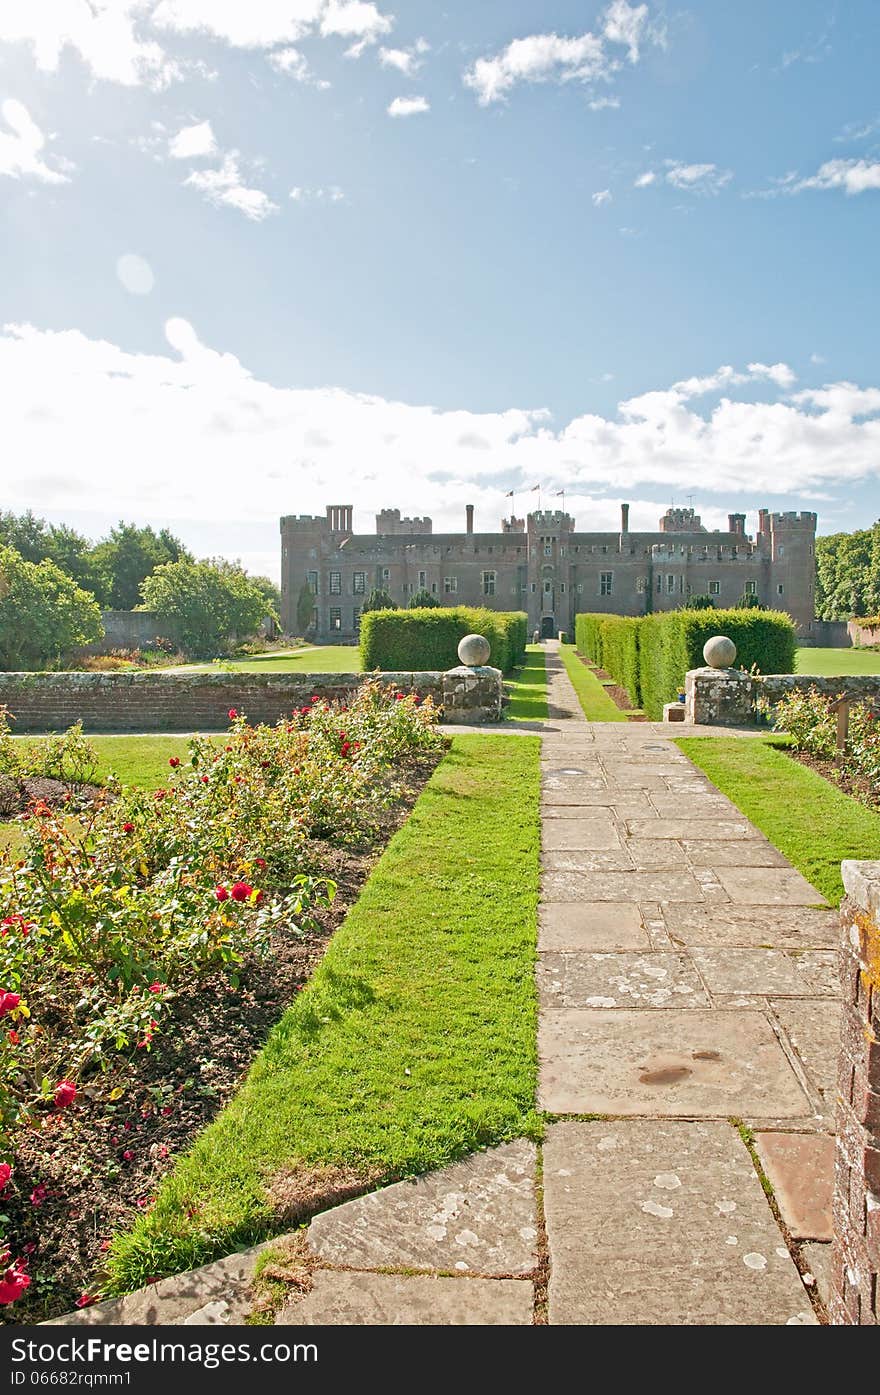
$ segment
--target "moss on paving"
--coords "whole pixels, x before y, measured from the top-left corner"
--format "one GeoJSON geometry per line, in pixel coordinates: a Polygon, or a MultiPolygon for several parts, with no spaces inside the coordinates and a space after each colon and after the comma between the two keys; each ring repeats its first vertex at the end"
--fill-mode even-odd
{"type": "Polygon", "coordinates": [[[505,711],[512,720],[545,720],[548,715],[545,653],[541,645],[527,645],[525,664],[506,681],[510,696],[510,704],[505,711]]]}
{"type": "Polygon", "coordinates": [[[162,1186],[155,1207],[115,1240],[109,1257],[113,1291],[129,1291],[155,1276],[186,1270],[288,1226],[269,1198],[273,1179],[312,1175],[322,1167],[346,1168],[384,1182],[439,1167],[475,1149],[541,1131],[536,1111],[536,1006],[533,974],[539,882],[539,740],[528,736],[458,736],[424,791],[406,825],[394,836],[308,985],[277,1023],[238,1094],[200,1137],[162,1186]]]}
{"type": "Polygon", "coordinates": [[[572,683],[587,721],[608,722],[625,722],[627,718],[625,713],[613,702],[592,670],[587,668],[573,645],[560,645],[559,652],[572,683]]]}
{"type": "MultiPolygon", "coordinates": [[[[784,741],[731,738],[681,738],[675,743],[833,905],[838,905],[844,894],[839,865],[843,859],[880,859],[880,816],[786,754],[784,741]]],[[[686,817],[686,800],[682,800],[679,812],[686,817]]]]}

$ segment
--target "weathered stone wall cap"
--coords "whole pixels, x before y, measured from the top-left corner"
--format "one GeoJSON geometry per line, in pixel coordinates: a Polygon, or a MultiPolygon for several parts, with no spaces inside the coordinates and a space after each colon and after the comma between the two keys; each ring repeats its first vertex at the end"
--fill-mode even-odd
{"type": "Polygon", "coordinates": [[[864,911],[877,915],[880,910],[880,861],[866,860],[844,860],[841,865],[841,875],[847,895],[864,911]]]}

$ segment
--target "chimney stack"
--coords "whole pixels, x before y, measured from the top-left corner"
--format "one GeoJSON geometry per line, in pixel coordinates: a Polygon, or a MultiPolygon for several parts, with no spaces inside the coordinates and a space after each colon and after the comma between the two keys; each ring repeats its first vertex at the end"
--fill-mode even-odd
{"type": "Polygon", "coordinates": [[[630,505],[627,503],[621,503],[621,532],[624,534],[628,533],[629,529],[629,511],[630,505]]]}
{"type": "Polygon", "coordinates": [[[466,504],[466,532],[468,535],[472,535],[474,530],[474,506],[471,504],[466,504]]]}

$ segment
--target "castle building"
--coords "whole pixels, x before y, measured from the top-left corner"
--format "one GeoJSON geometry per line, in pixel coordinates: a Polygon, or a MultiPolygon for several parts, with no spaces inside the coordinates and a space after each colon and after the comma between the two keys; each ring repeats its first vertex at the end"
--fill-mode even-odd
{"type": "Polygon", "coordinates": [[[757,532],[747,535],[745,514],[729,514],[727,531],[707,531],[693,509],[669,508],[653,533],[629,531],[629,504],[622,504],[619,532],[580,532],[570,514],[557,510],[532,512],[526,519],[508,518],[497,532],[476,532],[473,505],[466,505],[465,533],[433,533],[431,518],[401,518],[399,510],[385,509],[376,516],[376,535],[353,533],[351,505],[328,505],[325,517],[287,516],[280,520],[282,543],[282,623],[286,633],[302,633],[301,599],[307,586],[313,597],[308,637],[321,643],[356,641],[364,599],[374,588],[386,591],[405,608],[414,594],[427,591],[442,605],[468,604],[528,612],[530,631],[553,637],[561,630],[573,635],[575,613],[589,611],[636,615],[678,608],[691,596],[710,596],[718,607],[731,606],[748,593],[769,607],[788,611],[805,637],[814,618],[816,513],[758,511],[757,532]]]}

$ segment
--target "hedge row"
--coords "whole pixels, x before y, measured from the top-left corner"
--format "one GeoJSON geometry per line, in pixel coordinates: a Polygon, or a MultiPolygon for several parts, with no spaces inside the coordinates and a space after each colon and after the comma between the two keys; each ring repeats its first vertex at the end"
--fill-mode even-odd
{"type": "Polygon", "coordinates": [[[446,670],[459,664],[457,650],[459,642],[467,633],[479,633],[489,640],[491,649],[489,663],[507,673],[524,660],[527,637],[527,615],[523,612],[503,612],[460,606],[401,610],[368,611],[361,616],[360,641],[361,662],[364,670],[446,670]]]}
{"type": "Polygon", "coordinates": [[[673,701],[682,687],[686,670],[704,666],[702,650],[707,639],[721,633],[732,639],[737,647],[737,666],[749,671],[754,667],[763,674],[794,673],[796,645],[795,629],[791,618],[783,612],[745,609],[695,611],[684,609],[637,618],[590,613],[576,616],[576,647],[609,673],[629,693],[634,706],[642,707],[654,721],[661,717],[664,703],[673,701]]]}

